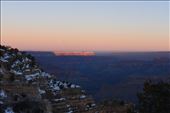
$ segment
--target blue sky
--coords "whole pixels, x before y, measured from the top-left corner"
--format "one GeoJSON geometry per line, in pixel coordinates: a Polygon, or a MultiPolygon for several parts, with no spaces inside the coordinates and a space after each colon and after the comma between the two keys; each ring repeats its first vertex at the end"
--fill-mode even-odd
{"type": "Polygon", "coordinates": [[[81,1],[63,1],[65,2],[57,1],[39,1],[35,2],[31,1],[23,1],[25,2],[17,1],[2,1],[1,5],[2,39],[3,44],[14,46],[24,50],[28,49],[43,50],[82,50],[123,51],[127,51],[168,50],[169,48],[169,2],[167,1],[124,1],[81,1]],[[31,46],[25,42],[34,42],[31,46]],[[41,40],[42,44],[36,43],[41,40]],[[45,48],[44,45],[48,45],[45,48]]]}

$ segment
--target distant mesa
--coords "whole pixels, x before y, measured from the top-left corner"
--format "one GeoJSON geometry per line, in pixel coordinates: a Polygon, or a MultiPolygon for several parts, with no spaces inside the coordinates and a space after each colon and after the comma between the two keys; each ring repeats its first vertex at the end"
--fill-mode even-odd
{"type": "Polygon", "coordinates": [[[55,52],[53,53],[57,56],[95,56],[97,54],[94,52],[55,52]]]}

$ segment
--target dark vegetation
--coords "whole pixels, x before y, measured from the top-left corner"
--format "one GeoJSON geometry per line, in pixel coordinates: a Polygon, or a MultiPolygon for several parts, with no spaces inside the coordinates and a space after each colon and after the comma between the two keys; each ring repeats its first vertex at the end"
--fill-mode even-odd
{"type": "Polygon", "coordinates": [[[138,94],[139,104],[139,109],[140,113],[170,113],[170,83],[164,82],[162,81],[158,83],[152,83],[152,81],[148,81],[144,83],[144,87],[143,92],[138,94]]]}
{"type": "Polygon", "coordinates": [[[13,105],[14,106],[13,109],[15,113],[44,113],[45,109],[44,111],[45,106],[39,102],[27,100],[26,100],[19,102],[13,105]]]}

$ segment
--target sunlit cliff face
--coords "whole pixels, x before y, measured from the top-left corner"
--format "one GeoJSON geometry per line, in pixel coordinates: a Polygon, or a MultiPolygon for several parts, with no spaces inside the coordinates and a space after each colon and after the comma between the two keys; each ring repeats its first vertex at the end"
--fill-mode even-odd
{"type": "Polygon", "coordinates": [[[93,52],[54,52],[56,56],[94,56],[97,55],[93,52]]]}

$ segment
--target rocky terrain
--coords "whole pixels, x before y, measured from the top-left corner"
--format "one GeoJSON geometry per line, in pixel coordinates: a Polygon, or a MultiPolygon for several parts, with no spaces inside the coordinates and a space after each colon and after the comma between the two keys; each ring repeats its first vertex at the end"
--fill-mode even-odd
{"type": "Polygon", "coordinates": [[[96,104],[91,96],[86,93],[79,85],[71,83],[67,81],[58,81],[56,76],[45,72],[35,61],[34,57],[24,52],[17,51],[19,49],[14,49],[10,47],[4,46],[0,46],[0,113],[125,113],[130,108],[130,104],[126,104],[118,103],[116,104],[112,102],[107,102],[99,104],[96,104]]]}

